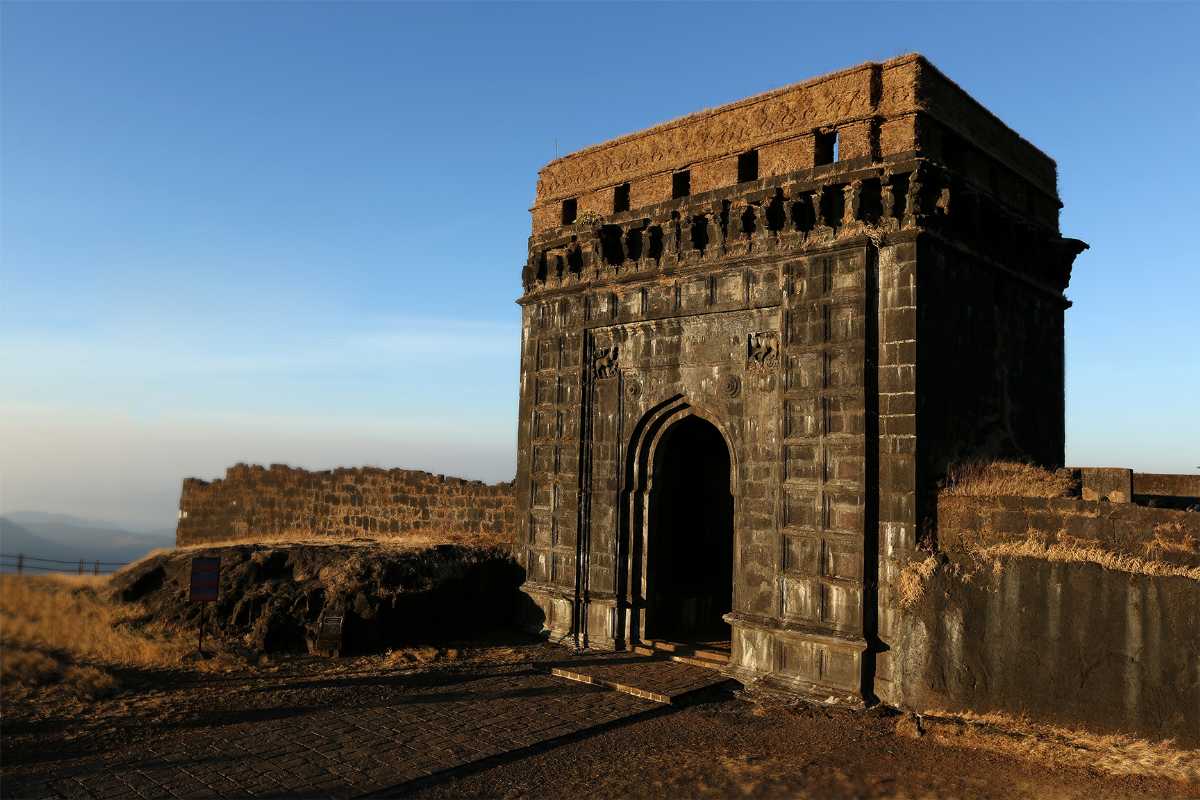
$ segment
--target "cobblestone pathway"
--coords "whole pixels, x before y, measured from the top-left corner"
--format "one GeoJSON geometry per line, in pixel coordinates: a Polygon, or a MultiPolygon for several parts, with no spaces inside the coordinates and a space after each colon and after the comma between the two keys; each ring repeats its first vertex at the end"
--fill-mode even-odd
{"type": "Polygon", "coordinates": [[[405,783],[505,753],[516,752],[663,708],[657,703],[603,687],[568,681],[528,667],[458,675],[431,686],[413,686],[396,679],[390,690],[385,681],[372,681],[370,691],[356,692],[354,683],[336,688],[319,687],[319,697],[302,683],[283,691],[286,704],[212,716],[126,746],[108,746],[83,755],[43,755],[29,769],[11,762],[4,769],[3,797],[171,798],[321,796],[348,797],[400,789],[405,783]]]}

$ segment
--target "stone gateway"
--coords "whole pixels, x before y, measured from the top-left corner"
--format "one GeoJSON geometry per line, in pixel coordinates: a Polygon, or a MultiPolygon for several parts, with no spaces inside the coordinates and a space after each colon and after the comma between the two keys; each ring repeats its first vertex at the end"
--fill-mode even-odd
{"type": "Polygon", "coordinates": [[[936,486],[949,464],[969,458],[1018,458],[1060,467],[1064,448],[1064,296],[1074,259],[1087,245],[1059,234],[1056,165],[917,54],[860,66],[677,120],[560,158],[541,169],[523,278],[516,547],[537,617],[529,623],[587,647],[612,649],[667,642],[728,649],[728,672],[738,678],[823,698],[902,705],[896,678],[900,571],[934,527],[936,486]]]}

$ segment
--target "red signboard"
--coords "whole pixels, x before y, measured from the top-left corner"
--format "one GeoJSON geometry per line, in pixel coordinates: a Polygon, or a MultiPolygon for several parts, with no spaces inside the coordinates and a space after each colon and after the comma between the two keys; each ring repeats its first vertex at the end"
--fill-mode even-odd
{"type": "Polygon", "coordinates": [[[191,564],[190,601],[199,602],[215,602],[218,598],[220,567],[220,557],[193,557],[191,564]]]}

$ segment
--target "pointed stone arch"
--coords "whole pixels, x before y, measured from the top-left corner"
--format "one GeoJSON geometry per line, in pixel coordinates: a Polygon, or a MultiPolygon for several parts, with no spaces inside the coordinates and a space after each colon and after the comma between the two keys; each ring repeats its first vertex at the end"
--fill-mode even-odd
{"type": "Polygon", "coordinates": [[[733,572],[736,568],[736,547],[738,479],[737,449],[726,425],[714,410],[701,403],[694,402],[682,395],[675,395],[651,407],[633,427],[626,453],[621,501],[622,518],[618,540],[618,610],[614,640],[631,643],[644,640],[647,604],[647,557],[650,535],[650,503],[654,485],[654,466],[661,447],[671,431],[682,421],[691,418],[703,421],[719,434],[728,457],[729,493],[732,502],[730,540],[729,545],[732,549],[730,582],[732,603],[733,572]]]}

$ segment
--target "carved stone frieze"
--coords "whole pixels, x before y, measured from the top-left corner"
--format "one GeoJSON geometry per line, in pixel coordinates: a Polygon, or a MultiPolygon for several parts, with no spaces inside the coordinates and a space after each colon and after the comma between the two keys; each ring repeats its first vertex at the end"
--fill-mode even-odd
{"type": "Polygon", "coordinates": [[[872,112],[871,75],[879,64],[865,64],[850,70],[772,92],[730,105],[694,115],[570,155],[546,166],[540,173],[537,189],[538,203],[601,185],[612,185],[634,177],[671,168],[672,163],[685,163],[743,150],[768,141],[809,134],[813,129],[867,116],[872,112]]]}

